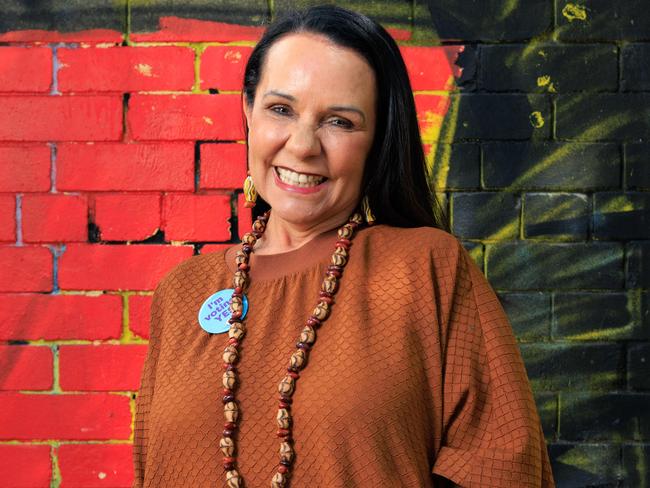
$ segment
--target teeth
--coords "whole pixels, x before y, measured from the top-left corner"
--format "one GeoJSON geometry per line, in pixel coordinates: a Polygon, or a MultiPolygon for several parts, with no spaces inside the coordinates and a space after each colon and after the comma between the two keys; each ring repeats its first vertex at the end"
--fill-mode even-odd
{"type": "Polygon", "coordinates": [[[276,171],[281,181],[292,186],[305,187],[311,187],[316,186],[324,181],[326,178],[318,176],[308,175],[292,171],[284,168],[276,167],[276,171]]]}

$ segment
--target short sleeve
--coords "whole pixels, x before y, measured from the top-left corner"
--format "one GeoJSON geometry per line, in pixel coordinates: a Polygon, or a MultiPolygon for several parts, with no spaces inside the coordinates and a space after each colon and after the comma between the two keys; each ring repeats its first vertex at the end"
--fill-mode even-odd
{"type": "Polygon", "coordinates": [[[460,244],[452,301],[447,324],[443,324],[446,330],[446,340],[443,346],[443,432],[441,448],[436,457],[432,472],[464,488],[554,487],[554,485],[544,437],[523,362],[508,319],[492,288],[467,251],[460,244]]]}
{"type": "Polygon", "coordinates": [[[148,350],[144,363],[141,378],[141,382],[135,404],[134,437],[133,451],[134,479],[132,488],[143,488],[148,442],[149,415],[152,399],[154,394],[157,363],[160,351],[160,342],[163,313],[163,288],[161,283],[154,293],[151,306],[150,323],[150,334],[148,350]]]}

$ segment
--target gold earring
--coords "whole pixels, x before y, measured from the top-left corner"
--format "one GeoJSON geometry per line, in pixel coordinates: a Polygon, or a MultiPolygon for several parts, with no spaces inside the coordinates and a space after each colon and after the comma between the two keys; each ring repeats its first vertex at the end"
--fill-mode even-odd
{"type": "Polygon", "coordinates": [[[245,208],[254,208],[257,198],[257,192],[254,185],[252,178],[249,174],[245,180],[243,185],[243,189],[245,198],[245,208]]]}
{"type": "Polygon", "coordinates": [[[369,200],[367,195],[366,194],[362,200],[362,211],[365,217],[365,219],[368,225],[372,225],[375,223],[376,219],[370,207],[369,200]]]}

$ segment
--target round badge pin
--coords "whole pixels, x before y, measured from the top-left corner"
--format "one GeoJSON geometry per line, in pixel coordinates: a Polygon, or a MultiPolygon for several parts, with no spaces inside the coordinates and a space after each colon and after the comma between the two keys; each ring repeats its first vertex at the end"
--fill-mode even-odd
{"type": "MultiPolygon", "coordinates": [[[[228,321],[231,317],[230,302],[234,289],[224,289],[215,293],[206,299],[200,308],[198,315],[198,320],[201,327],[208,333],[217,334],[227,332],[230,326],[228,321]]],[[[248,309],[248,300],[244,294],[243,301],[242,320],[245,316],[248,309]]]]}

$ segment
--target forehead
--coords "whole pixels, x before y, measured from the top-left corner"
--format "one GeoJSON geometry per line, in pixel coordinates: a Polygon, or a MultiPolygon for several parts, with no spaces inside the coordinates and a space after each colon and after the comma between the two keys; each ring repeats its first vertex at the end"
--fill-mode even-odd
{"type": "Polygon", "coordinates": [[[324,36],[310,33],[298,33],[285,36],[274,43],[267,54],[259,86],[265,90],[282,90],[295,92],[308,91],[312,94],[316,93],[325,95],[330,94],[358,96],[362,94],[373,95],[375,91],[375,76],[373,70],[364,58],[354,50],[335,44],[324,36]]]}

